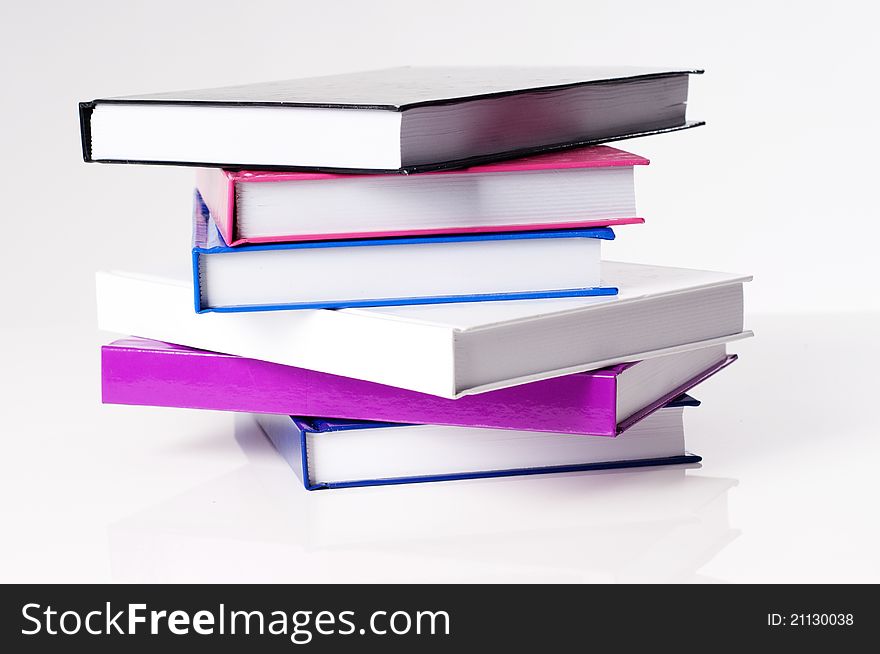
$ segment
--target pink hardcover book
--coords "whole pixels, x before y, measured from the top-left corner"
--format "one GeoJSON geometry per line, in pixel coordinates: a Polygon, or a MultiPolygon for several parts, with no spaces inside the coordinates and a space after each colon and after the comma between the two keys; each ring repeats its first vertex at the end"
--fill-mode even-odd
{"type": "Polygon", "coordinates": [[[610,226],[645,222],[635,212],[634,167],[650,163],[646,158],[606,146],[594,146],[475,166],[458,170],[405,175],[370,175],[287,172],[234,171],[219,169],[199,169],[196,186],[228,246],[240,244],[441,234],[495,232],[610,226]]]}
{"type": "Polygon", "coordinates": [[[724,344],[511,387],[453,400],[369,382],[299,368],[130,337],[102,347],[102,391],[104,403],[189,408],[404,423],[431,424],[607,436],[616,436],[734,361],[736,356],[726,354],[724,344]]]}

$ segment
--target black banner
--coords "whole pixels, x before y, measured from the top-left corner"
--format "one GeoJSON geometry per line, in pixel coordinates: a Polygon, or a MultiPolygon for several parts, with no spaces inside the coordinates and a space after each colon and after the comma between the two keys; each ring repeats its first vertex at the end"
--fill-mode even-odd
{"type": "Polygon", "coordinates": [[[578,644],[580,650],[600,641],[624,646],[661,644],[686,650],[723,645],[847,646],[877,633],[877,586],[607,586],[498,585],[494,586],[430,585],[323,585],[259,586],[255,585],[147,586],[125,585],[14,585],[2,587],[0,646],[6,651],[58,651],[79,645],[93,652],[143,650],[171,652],[202,648],[197,651],[334,651],[364,647],[396,651],[445,651],[488,644],[518,650],[578,644]]]}

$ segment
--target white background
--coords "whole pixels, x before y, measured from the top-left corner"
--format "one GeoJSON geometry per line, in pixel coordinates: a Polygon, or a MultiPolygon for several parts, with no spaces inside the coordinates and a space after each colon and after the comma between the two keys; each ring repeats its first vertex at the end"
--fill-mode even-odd
{"type": "MultiPolygon", "coordinates": [[[[310,579],[353,578],[368,569],[378,578],[446,579],[437,558],[457,538],[471,544],[480,513],[441,523],[446,539],[402,565],[399,553],[415,551],[387,536],[385,552],[315,548],[303,528],[269,537],[243,518],[259,503],[266,524],[323,514],[320,505],[335,502],[337,517],[366,503],[418,512],[426,494],[460,492],[380,489],[308,501],[287,482],[287,472],[255,439],[234,438],[231,415],[100,406],[97,345],[111,337],[94,329],[93,272],[100,268],[186,269],[192,171],[176,168],[86,165],[81,160],[76,102],[96,97],[250,82],[407,64],[674,64],[707,68],[707,75],[693,79],[689,117],[708,120],[708,127],[619,144],[653,161],[637,178],[640,211],[648,224],[621,228],[608,257],[642,262],[754,273],[746,294],[747,323],[759,336],[738,348],[743,360],[696,393],[705,403],[688,421],[690,445],[705,458],[704,468],[687,475],[740,482],[728,492],[734,541],[690,561],[674,579],[880,581],[875,472],[876,429],[870,421],[878,360],[877,225],[877,15],[867,2],[461,2],[323,2],[208,1],[82,2],[4,2],[0,8],[2,249],[0,253],[2,460],[0,506],[5,529],[0,580],[146,580],[301,579],[292,571],[258,567],[278,554],[306,560],[310,579]],[[185,549],[186,538],[214,540],[218,560],[185,549]],[[279,485],[268,506],[253,482],[275,474],[279,485]],[[199,515],[218,502],[229,506],[200,528],[199,515]],[[195,530],[181,541],[155,534],[179,534],[178,521],[195,530]],[[134,525],[139,538],[116,537],[120,525],[134,525]],[[273,472],[252,473],[254,459],[273,472]],[[146,553],[161,540],[169,552],[146,553]]],[[[623,519],[640,504],[631,492],[652,478],[625,474],[583,479],[574,495],[565,479],[517,482],[485,500],[496,514],[524,524],[493,527],[497,546],[523,545],[501,568],[483,565],[473,551],[447,568],[463,578],[578,580],[601,559],[549,571],[542,552],[567,535],[590,543],[607,533],[579,523],[580,501],[600,511],[623,519]],[[538,492],[571,508],[551,530],[520,514],[513,496],[538,492]]],[[[614,535],[618,550],[648,533],[637,529],[629,536],[614,535]]],[[[475,498],[501,486],[466,481],[475,498]]],[[[667,560],[655,552],[656,563],[638,569],[658,572],[667,560]]]]}

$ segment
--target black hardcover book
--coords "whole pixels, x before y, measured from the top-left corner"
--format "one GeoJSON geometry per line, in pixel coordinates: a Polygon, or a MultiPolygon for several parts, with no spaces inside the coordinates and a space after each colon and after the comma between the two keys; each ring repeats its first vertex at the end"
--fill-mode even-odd
{"type": "Polygon", "coordinates": [[[237,169],[302,169],[347,172],[417,172],[443,169],[686,128],[702,123],[687,122],[685,115],[689,75],[700,70],[618,67],[465,67],[436,68],[403,67],[383,70],[219,88],[101,99],[79,104],[85,161],[209,166],[237,169]]]}

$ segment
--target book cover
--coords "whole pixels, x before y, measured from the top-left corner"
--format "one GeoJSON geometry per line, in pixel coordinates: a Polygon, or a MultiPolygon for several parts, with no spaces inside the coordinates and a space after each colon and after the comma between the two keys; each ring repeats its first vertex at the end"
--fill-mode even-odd
{"type": "MultiPolygon", "coordinates": [[[[622,216],[614,218],[588,219],[566,222],[537,222],[530,224],[475,225],[450,228],[347,232],[343,233],[283,234],[264,236],[241,237],[236,226],[237,204],[235,187],[246,184],[277,183],[303,181],[352,179],[365,177],[376,179],[375,175],[347,175],[311,172],[229,170],[214,168],[197,169],[197,189],[226,243],[231,246],[238,246],[243,244],[316,240],[403,236],[450,233],[475,233],[495,231],[510,231],[600,227],[643,223],[645,219],[635,216],[622,216]]],[[[594,146],[537,155],[506,161],[477,165],[458,170],[424,173],[422,175],[469,175],[537,171],[624,167],[648,165],[650,160],[634,154],[606,146],[594,146]]]]}
{"type": "Polygon", "coordinates": [[[452,400],[380,384],[288,366],[130,337],[101,347],[102,397],[106,404],[139,405],[308,416],[323,416],[394,423],[437,424],[607,436],[616,436],[670,401],[732,363],[737,356],[727,355],[683,381],[673,380],[674,387],[656,396],[625,418],[618,418],[618,377],[626,370],[641,364],[628,363],[452,400]]]}

